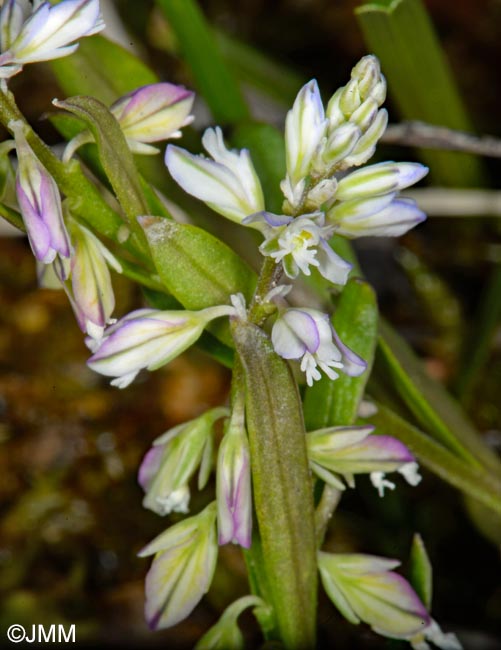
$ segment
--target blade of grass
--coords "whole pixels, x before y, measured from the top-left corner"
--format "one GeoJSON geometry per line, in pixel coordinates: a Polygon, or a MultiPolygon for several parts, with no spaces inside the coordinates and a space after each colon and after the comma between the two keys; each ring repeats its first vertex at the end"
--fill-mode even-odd
{"type": "Polygon", "coordinates": [[[195,0],[157,0],[158,5],[168,20],[179,41],[182,54],[191,69],[197,89],[207,102],[215,120],[221,123],[235,123],[249,118],[249,112],[239,87],[230,69],[227,65],[218,47],[214,33],[195,0]]]}

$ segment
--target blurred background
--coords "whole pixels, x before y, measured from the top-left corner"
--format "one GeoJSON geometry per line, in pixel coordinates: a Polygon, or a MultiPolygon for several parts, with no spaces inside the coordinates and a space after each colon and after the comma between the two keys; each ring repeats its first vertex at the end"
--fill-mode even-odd
{"type": "MultiPolygon", "coordinates": [[[[135,557],[141,547],[169,523],[141,507],[142,493],[136,481],[137,467],[153,439],[169,428],[227,400],[229,372],[195,349],[155,373],[145,374],[124,392],[112,388],[84,365],[89,355],[64,293],[38,289],[35,264],[27,242],[4,229],[0,247],[0,630],[16,624],[76,624],[77,646],[190,649],[228,603],[247,592],[244,563],[237,548],[223,547],[213,588],[188,620],[166,632],[149,632],[143,620],[143,581],[149,563],[135,557]]],[[[479,213],[467,218],[433,217],[400,240],[362,240],[355,245],[365,273],[377,290],[381,311],[422,357],[430,374],[444,382],[458,395],[472,420],[493,447],[501,448],[501,330],[499,326],[501,283],[497,271],[501,258],[500,221],[479,213]]],[[[467,649],[490,650],[501,649],[500,523],[426,471],[420,487],[400,486],[381,500],[366,480],[344,497],[326,542],[330,550],[369,552],[402,559],[404,572],[414,531],[422,534],[434,567],[433,615],[445,630],[458,632],[467,649]]],[[[255,117],[279,126],[301,83],[316,76],[325,99],[348,80],[351,67],[370,49],[354,12],[358,2],[342,0],[204,0],[200,4],[215,29],[222,52],[232,61],[255,117]],[[253,61],[269,85],[257,83],[246,62],[253,61]]],[[[501,7],[500,0],[429,0],[426,4],[475,133],[501,136],[499,79],[501,7]]],[[[194,86],[188,69],[180,55],[171,28],[153,1],[102,0],[110,36],[143,57],[161,79],[194,86]]],[[[38,64],[14,79],[11,86],[28,118],[48,143],[57,144],[60,137],[47,119],[39,119],[50,107],[51,98],[64,96],[51,66],[38,64]]],[[[401,645],[347,624],[326,599],[320,602],[320,647],[355,648],[397,648],[401,645]]],[[[430,183],[496,189],[500,171],[499,159],[487,158],[469,165],[462,178],[447,177],[447,162],[431,168],[430,183]]],[[[143,294],[123,278],[114,276],[118,316],[145,303],[143,294]]],[[[430,160],[405,147],[380,145],[378,158],[399,160],[430,160]]],[[[241,617],[250,648],[259,646],[259,634],[250,614],[241,617]]],[[[402,120],[402,101],[391,94],[387,103],[391,122],[402,120]]],[[[197,130],[213,121],[202,101],[198,101],[194,126],[197,130]]],[[[194,511],[210,498],[210,494],[192,495],[194,511]]]]}

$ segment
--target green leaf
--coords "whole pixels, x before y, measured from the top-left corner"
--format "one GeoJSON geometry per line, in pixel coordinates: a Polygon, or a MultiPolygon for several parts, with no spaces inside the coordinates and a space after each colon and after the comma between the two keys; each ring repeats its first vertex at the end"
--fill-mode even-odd
{"type": "Polygon", "coordinates": [[[498,514],[501,514],[501,481],[498,476],[491,474],[481,467],[472,466],[399,416],[381,404],[377,404],[378,412],[363,422],[368,422],[376,426],[378,433],[396,437],[409,447],[411,451],[424,466],[448,483],[487,506],[498,514]]]}
{"type": "Polygon", "coordinates": [[[75,115],[86,123],[93,135],[98,148],[100,161],[118,199],[126,215],[131,229],[141,238],[142,232],[137,223],[136,217],[149,214],[149,207],[142,190],[141,180],[137,170],[131,153],[125,138],[117,121],[105,105],[92,97],[76,96],[56,104],[60,107],[75,115]]]}
{"type": "MultiPolygon", "coordinates": [[[[140,221],[146,235],[157,270],[166,288],[186,309],[197,310],[216,305],[228,304],[231,294],[242,293],[249,301],[256,285],[256,276],[245,262],[225,244],[214,236],[195,226],[182,224],[156,217],[146,217],[140,221]]],[[[213,332],[226,343],[231,342],[226,322],[214,324],[213,332]]]]}
{"type": "Polygon", "coordinates": [[[342,374],[334,381],[324,377],[306,390],[304,402],[305,421],[309,431],[330,426],[350,425],[355,421],[360,403],[363,397],[366,384],[371,371],[377,339],[377,331],[378,313],[375,293],[369,285],[361,280],[355,279],[349,281],[342,293],[333,318],[333,324],[342,341],[365,360],[369,366],[361,377],[349,377],[342,374]]]}
{"type": "MultiPolygon", "coordinates": [[[[455,82],[432,24],[421,0],[374,1],[362,4],[355,12],[368,49],[380,59],[383,72],[387,78],[389,91],[403,119],[418,120],[463,131],[471,131],[472,127],[458,92],[455,82]]],[[[429,166],[432,178],[439,184],[460,186],[477,185],[482,175],[482,168],[477,158],[465,154],[424,150],[419,153],[429,166]]]]}
{"type": "Polygon", "coordinates": [[[459,406],[440,383],[428,376],[419,361],[404,340],[385,322],[381,320],[379,346],[375,362],[380,368],[381,373],[391,381],[395,389],[423,428],[457,455],[473,465],[480,461],[495,471],[499,471],[499,463],[495,455],[483,442],[459,406]]]}
{"type": "Polygon", "coordinates": [[[214,34],[195,0],[157,0],[157,4],[164,13],[179,41],[183,57],[191,68],[197,89],[206,101],[216,122],[232,123],[247,119],[249,115],[248,109],[238,85],[219,50],[214,34]]]}
{"type": "Polygon", "coordinates": [[[80,42],[78,50],[70,56],[51,61],[51,66],[62,89],[66,96],[81,95],[90,95],[108,105],[123,95],[141,86],[158,82],[158,77],[136,56],[121,46],[98,35],[90,39],[84,39],[80,42]]]}
{"type": "Polygon", "coordinates": [[[431,563],[422,538],[418,533],[415,533],[412,543],[410,558],[410,582],[419,597],[429,611],[431,610],[432,600],[432,586],[433,572],[431,563]]]}
{"type": "Polygon", "coordinates": [[[262,184],[267,210],[281,214],[284,197],[280,189],[280,183],[285,176],[286,171],[285,164],[285,144],[283,134],[277,129],[271,125],[258,123],[245,123],[236,127],[232,137],[232,144],[238,148],[248,148],[257,172],[262,184]]]}
{"type": "Polygon", "coordinates": [[[275,353],[269,339],[261,329],[248,322],[236,321],[232,327],[235,345],[243,366],[246,388],[246,421],[251,451],[254,501],[262,545],[262,558],[268,579],[268,601],[274,609],[280,638],[286,648],[297,650],[315,647],[316,588],[317,582],[312,489],[309,472],[301,405],[296,385],[287,363],[275,353]]]}

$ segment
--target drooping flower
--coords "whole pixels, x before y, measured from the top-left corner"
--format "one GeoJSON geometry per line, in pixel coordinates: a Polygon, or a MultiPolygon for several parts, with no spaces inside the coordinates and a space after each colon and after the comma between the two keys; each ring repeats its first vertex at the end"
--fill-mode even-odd
{"type": "Polygon", "coordinates": [[[194,101],[194,93],[187,90],[183,87],[168,83],[156,83],[139,88],[117,100],[110,108],[120,125],[132,151],[136,153],[157,153],[158,149],[146,143],[181,137],[180,129],[193,121],[194,117],[189,115],[194,101]]]}
{"type": "Polygon", "coordinates": [[[306,373],[307,382],[310,387],[315,380],[321,379],[321,370],[331,379],[335,379],[339,376],[339,372],[352,376],[359,376],[365,371],[367,363],[341,342],[330,321],[328,315],[317,310],[304,308],[285,310],[274,323],[271,336],[273,345],[276,352],[285,359],[301,359],[301,370],[306,373]]]}
{"type": "Polygon", "coordinates": [[[99,0],[63,0],[54,6],[49,2],[38,3],[33,12],[22,25],[19,17],[25,18],[21,7],[6,7],[5,11],[11,12],[5,20],[6,27],[3,36],[3,43],[8,44],[8,49],[0,55],[0,77],[7,78],[19,72],[24,64],[55,59],[69,55],[77,49],[78,45],[75,41],[83,37],[92,35],[102,30],[104,26],[100,13],[99,0]]]}
{"type": "Polygon", "coordinates": [[[146,494],[143,502],[144,506],[163,516],[173,511],[187,513],[190,496],[189,482],[199,466],[198,488],[202,489],[207,483],[212,465],[213,441],[213,426],[217,420],[228,415],[228,409],[220,407],[212,409],[192,420],[174,427],[155,440],[152,447],[144,457],[139,470],[138,480],[146,494]]]}
{"type": "Polygon", "coordinates": [[[196,342],[209,322],[222,316],[234,314],[235,308],[225,305],[206,308],[200,311],[163,311],[152,309],[142,309],[132,312],[107,329],[99,342],[88,341],[94,352],[88,363],[89,367],[98,373],[116,378],[110,384],[123,388],[129,385],[135,378],[141,369],[155,370],[168,363],[196,342]]]}
{"type": "Polygon", "coordinates": [[[248,549],[251,545],[252,525],[252,497],[251,486],[250,453],[245,424],[244,404],[237,401],[234,405],[229,423],[218,452],[217,475],[218,537],[220,546],[231,542],[248,549]]]}
{"type": "Polygon", "coordinates": [[[291,278],[296,278],[300,272],[306,275],[311,275],[310,266],[316,267],[322,276],[334,283],[344,285],[347,280],[351,265],[335,253],[329,245],[327,240],[334,230],[332,226],[325,226],[325,213],[319,212],[303,215],[296,218],[284,215],[276,215],[266,212],[262,212],[244,219],[243,224],[256,224],[263,233],[265,239],[260,248],[261,253],[274,259],[276,263],[282,263],[285,274],[291,278]]]}
{"type": "Polygon", "coordinates": [[[215,625],[210,628],[196,644],[194,650],[244,650],[245,645],[243,636],[238,625],[238,618],[244,610],[250,607],[264,609],[268,607],[260,597],[251,595],[240,598],[227,607],[215,625]]]}
{"type": "Polygon", "coordinates": [[[430,617],[425,607],[408,582],[401,576],[391,570],[399,566],[400,561],[364,554],[333,554],[318,552],[318,564],[322,583],[325,590],[333,603],[347,620],[354,624],[362,622],[368,623],[375,632],[392,638],[409,639],[423,631],[430,624],[430,617]]]}
{"type": "Polygon", "coordinates": [[[16,193],[18,202],[27,231],[29,241],[35,257],[41,262],[48,264],[54,261],[57,255],[68,259],[72,252],[70,240],[63,218],[60,194],[57,186],[53,178],[36,156],[28,143],[24,134],[24,125],[20,122],[15,122],[10,124],[14,134],[18,159],[18,166],[16,178],[16,193]]]}
{"type": "Polygon", "coordinates": [[[138,555],[144,557],[155,555],[153,562],[147,575],[145,585],[146,595],[145,614],[147,622],[152,629],[161,629],[173,626],[189,615],[209,588],[215,571],[218,549],[216,534],[216,506],[214,501],[199,514],[179,522],[160,535],[144,548],[138,555]]]}
{"type": "Polygon", "coordinates": [[[351,487],[354,487],[354,474],[369,473],[371,480],[382,497],[385,488],[394,489],[395,485],[384,478],[386,473],[396,471],[402,474],[411,485],[416,485],[420,479],[414,457],[406,446],[394,437],[383,435],[370,435],[375,428],[370,425],[365,426],[331,427],[310,432],[306,436],[309,462],[313,472],[320,478],[337,489],[344,490],[345,486],[341,478],[351,487]]]}
{"type": "Polygon", "coordinates": [[[165,161],[171,175],[184,190],[204,202],[215,211],[229,219],[238,223],[251,214],[264,210],[264,200],[261,185],[254,168],[248,150],[235,151],[227,149],[224,143],[221,129],[217,126],[216,129],[206,129],[202,139],[202,144],[212,159],[194,155],[181,148],[171,145],[167,147],[165,161]]]}
{"type": "MultiPolygon", "coordinates": [[[[150,155],[158,153],[159,149],[149,143],[181,137],[181,128],[191,123],[195,117],[189,115],[194,101],[194,93],[187,90],[183,87],[168,83],[156,83],[141,87],[123,96],[111,105],[110,110],[119,123],[131,151],[137,154],[150,155]]],[[[79,147],[94,140],[92,133],[85,129],[72,139],[67,145],[64,153],[63,160],[68,161],[79,147]]],[[[60,101],[54,100],[53,105],[60,106],[60,101]]]]}
{"type": "Polygon", "coordinates": [[[76,221],[71,221],[71,227],[72,239],[74,243],[74,252],[71,258],[69,274],[71,279],[67,281],[68,270],[57,264],[54,268],[68,296],[81,330],[93,339],[100,340],[104,332],[105,325],[116,322],[111,318],[115,305],[115,299],[108,265],[121,274],[122,266],[114,256],[91,231],[76,221]]]}

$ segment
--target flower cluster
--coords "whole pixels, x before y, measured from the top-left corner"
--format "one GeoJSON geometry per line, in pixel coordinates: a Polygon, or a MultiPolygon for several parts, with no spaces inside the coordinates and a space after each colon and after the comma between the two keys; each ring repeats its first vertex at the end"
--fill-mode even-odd
{"type": "MultiPolygon", "coordinates": [[[[15,140],[2,150],[17,149],[16,200],[34,255],[42,267],[43,282],[55,281],[66,292],[92,354],[87,365],[121,389],[129,385],[143,369],[153,371],[170,362],[198,341],[207,327],[222,317],[248,321],[270,332],[273,360],[283,369],[286,361],[297,362],[309,387],[321,379],[335,381],[341,373],[355,378],[366,372],[367,362],[343,343],[332,324],[331,315],[310,307],[291,306],[285,298],[289,288],[278,284],[282,273],[292,280],[315,271],[338,288],[347,283],[352,266],[333,251],[333,237],[399,236],[425,218],[415,204],[398,193],[421,179],[428,171],[420,164],[386,162],[351,171],[369,160],[387,124],[387,113],[382,107],[387,88],[376,57],[366,56],[353,68],[350,81],[336,92],[324,108],[316,81],[310,81],[300,90],[285,123],[286,175],[280,185],[283,196],[282,214],[267,212],[263,190],[248,151],[228,150],[219,127],[207,129],[201,140],[207,155],[195,155],[169,144],[165,156],[166,167],[181,187],[227,219],[256,230],[262,237],[263,271],[248,311],[242,294],[224,295],[198,309],[137,309],[118,320],[112,319],[115,303],[110,271],[123,272],[128,263],[108,250],[88,226],[78,220],[63,201],[57,183],[36,154],[37,149],[25,122],[13,121],[8,126],[15,140]],[[256,306],[262,310],[263,319],[252,316],[256,306]]],[[[154,556],[146,581],[146,617],[152,629],[173,626],[188,615],[211,586],[219,546],[231,543],[250,549],[253,533],[252,459],[247,429],[252,433],[247,384],[234,385],[230,408],[216,407],[161,434],[146,453],[137,478],[145,494],[142,505],[160,515],[189,512],[193,482],[202,491],[215,467],[217,498],[201,511],[171,526],[143,549],[139,556],[154,556]],[[217,421],[224,420],[218,448],[217,421]]],[[[456,638],[442,633],[408,582],[392,571],[398,562],[366,555],[336,555],[319,552],[318,567],[326,592],[347,619],[354,623],[365,622],[384,636],[409,640],[421,650],[430,640],[444,648],[458,648],[456,638]]],[[[0,9],[0,77],[4,91],[7,79],[20,72],[25,64],[67,56],[78,47],[77,40],[103,29],[98,0],[64,0],[54,5],[44,0],[5,0],[0,9]]],[[[405,445],[390,436],[374,435],[372,426],[324,428],[307,434],[305,448],[311,472],[337,491],[354,486],[354,476],[366,473],[381,495],[395,487],[385,474],[398,471],[412,486],[421,481],[415,459],[405,445]]],[[[116,100],[109,109],[133,153],[150,155],[159,151],[152,143],[181,136],[180,129],[192,122],[193,93],[178,85],[159,83],[141,87],[116,100]]],[[[255,595],[234,602],[196,648],[242,647],[243,640],[236,619],[247,606],[266,611],[269,605],[255,595]]],[[[62,160],[65,165],[82,144],[94,141],[90,131],[84,130],[68,143],[62,160]]]]}
{"type": "Polygon", "coordinates": [[[0,10],[0,78],[7,79],[20,72],[25,64],[61,58],[74,52],[79,45],[74,42],[83,37],[95,34],[105,28],[100,14],[99,0],[65,0],[53,6],[49,1],[39,1],[35,0],[31,3],[24,0],[5,0],[0,10]]]}

